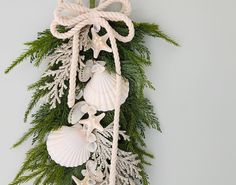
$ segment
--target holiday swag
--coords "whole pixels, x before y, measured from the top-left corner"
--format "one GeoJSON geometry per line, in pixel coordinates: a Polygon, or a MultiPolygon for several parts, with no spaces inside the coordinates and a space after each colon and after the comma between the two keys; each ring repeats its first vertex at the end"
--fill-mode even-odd
{"type": "Polygon", "coordinates": [[[131,10],[130,0],[100,0],[97,6],[95,0],[90,0],[90,9],[82,1],[70,2],[60,0],[54,14],[54,19],[49,30],[40,33],[35,41],[26,43],[28,49],[6,70],[6,74],[24,60],[28,59],[37,67],[43,62],[47,62],[48,66],[40,80],[28,87],[33,91],[33,96],[25,115],[25,122],[36,104],[38,108],[32,116],[30,129],[14,146],[15,148],[31,137],[33,148],[27,152],[26,159],[11,185],[17,185],[30,181],[35,185],[41,184],[46,185],[133,185],[138,184],[149,185],[148,176],[145,172],[145,165],[149,165],[148,158],[154,157],[146,151],[145,138],[145,131],[147,127],[160,130],[159,124],[149,100],[144,97],[144,87],[154,88],[144,73],[144,67],[150,65],[150,53],[144,42],[144,36],[149,36],[161,38],[175,45],[176,43],[160,31],[158,26],[154,24],[133,22],[129,17],[131,10]],[[109,6],[121,3],[121,9],[117,11],[108,11],[109,6]]]}

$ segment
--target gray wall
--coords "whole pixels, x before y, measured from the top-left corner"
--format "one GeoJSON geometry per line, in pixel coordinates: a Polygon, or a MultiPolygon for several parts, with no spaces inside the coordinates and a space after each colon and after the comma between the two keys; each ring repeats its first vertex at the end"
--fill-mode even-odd
{"type": "MultiPolygon", "coordinates": [[[[236,35],[235,10],[236,0],[149,0],[143,1],[133,0],[133,18],[138,21],[146,21],[159,23],[161,28],[179,41],[182,47],[176,48],[160,40],[147,39],[147,44],[151,49],[153,66],[147,69],[147,74],[157,88],[157,92],[147,90],[147,96],[152,100],[161,122],[163,134],[159,134],[151,130],[147,132],[147,140],[149,151],[156,155],[156,159],[152,160],[153,166],[147,168],[150,176],[151,185],[235,185],[236,157],[235,140],[236,118],[235,114],[236,100],[236,72],[236,58],[235,51],[236,35]]],[[[28,125],[23,123],[23,113],[30,99],[30,92],[26,92],[27,85],[37,80],[42,72],[44,67],[38,70],[34,68],[27,62],[21,65],[9,75],[5,76],[2,72],[16,56],[20,54],[24,48],[21,43],[34,39],[36,32],[43,30],[48,27],[52,18],[52,12],[56,4],[56,0],[42,0],[38,1],[28,0],[1,1],[0,12],[0,20],[1,24],[0,35],[0,120],[1,124],[0,145],[0,185],[6,185],[15,175],[24,158],[24,153],[30,148],[30,142],[15,150],[10,150],[10,146],[27,130],[28,125]]]]}

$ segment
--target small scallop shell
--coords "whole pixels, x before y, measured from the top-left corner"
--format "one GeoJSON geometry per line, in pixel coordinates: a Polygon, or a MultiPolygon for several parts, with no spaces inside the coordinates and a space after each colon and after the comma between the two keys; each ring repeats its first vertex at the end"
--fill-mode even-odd
{"type": "MultiPolygon", "coordinates": [[[[77,94],[76,99],[79,100],[83,97],[83,91],[81,89],[80,92],[77,94]]],[[[78,88],[80,89],[79,85],[78,88]]]]}
{"type": "Polygon", "coordinates": [[[97,147],[96,142],[91,142],[89,141],[94,141],[93,135],[89,140],[87,137],[86,132],[79,123],[71,127],[62,126],[60,129],[56,131],[52,131],[49,135],[47,141],[47,149],[49,154],[54,161],[62,166],[69,167],[76,167],[81,165],[88,161],[89,158],[91,153],[95,151],[97,147]]]}
{"type": "Polygon", "coordinates": [[[79,80],[82,82],[86,82],[90,79],[92,75],[92,71],[91,70],[93,65],[93,61],[92,60],[88,60],[90,61],[87,61],[85,67],[81,68],[79,71],[79,80]]]}
{"type": "Polygon", "coordinates": [[[85,101],[80,101],[82,102],[79,102],[73,106],[69,114],[68,118],[68,122],[72,124],[75,124],[79,122],[82,117],[83,117],[86,112],[83,112],[82,109],[83,106],[87,104],[86,103],[85,101]]]}
{"type": "MultiPolygon", "coordinates": [[[[93,67],[92,71],[95,73],[91,79],[87,84],[84,90],[84,98],[86,102],[90,105],[94,106],[97,110],[102,111],[110,111],[115,109],[116,93],[116,75],[114,74],[110,74],[107,70],[106,72],[105,67],[99,64],[97,64],[93,67]]],[[[129,90],[129,84],[128,80],[124,79],[122,79],[121,86],[121,99],[120,104],[124,103],[128,96],[129,90]]]]}

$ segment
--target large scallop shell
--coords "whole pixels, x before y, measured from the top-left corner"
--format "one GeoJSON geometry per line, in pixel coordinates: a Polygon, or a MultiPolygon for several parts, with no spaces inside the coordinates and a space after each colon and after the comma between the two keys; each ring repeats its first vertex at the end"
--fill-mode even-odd
{"type": "MultiPolygon", "coordinates": [[[[102,111],[110,111],[115,109],[116,93],[116,75],[114,74],[109,73],[105,68],[105,67],[100,64],[96,64],[93,68],[94,75],[91,79],[87,84],[84,90],[84,95],[83,95],[86,102],[90,105],[94,106],[97,110],[102,111]]],[[[129,84],[128,80],[124,79],[122,79],[121,86],[121,99],[120,104],[124,103],[128,96],[129,90],[129,84]]]]}
{"type": "Polygon", "coordinates": [[[69,167],[76,167],[81,165],[85,163],[89,159],[90,155],[90,153],[95,151],[97,147],[96,143],[96,139],[95,135],[90,135],[92,136],[88,138],[85,131],[80,124],[75,124],[74,126],[70,127],[62,126],[59,130],[55,131],[52,131],[49,135],[47,141],[47,149],[49,153],[49,154],[54,161],[62,166],[69,167]]]}

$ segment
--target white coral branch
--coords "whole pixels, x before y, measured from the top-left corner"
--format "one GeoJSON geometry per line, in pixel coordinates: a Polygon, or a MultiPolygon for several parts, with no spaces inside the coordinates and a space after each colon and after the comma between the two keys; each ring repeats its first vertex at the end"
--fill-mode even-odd
{"type": "MultiPolygon", "coordinates": [[[[43,77],[53,77],[52,82],[48,82],[43,86],[39,89],[47,90],[45,89],[49,90],[49,92],[46,97],[48,101],[51,105],[51,109],[55,108],[57,104],[61,104],[61,99],[63,96],[67,88],[68,88],[65,82],[69,80],[71,63],[72,53],[72,38],[69,42],[64,44],[56,49],[53,54],[49,56],[45,59],[49,62],[48,66],[49,66],[47,71],[43,74],[43,77]],[[58,65],[59,65],[58,69],[53,70],[52,67],[58,65]]],[[[85,49],[88,47],[89,37],[88,38],[89,27],[84,27],[80,34],[80,50],[85,49]]],[[[82,63],[83,56],[78,57],[78,63],[82,63]]]]}
{"type": "Polygon", "coordinates": [[[64,44],[60,47],[50,56],[45,59],[49,61],[49,68],[43,75],[43,77],[53,77],[53,81],[50,83],[46,83],[43,87],[42,85],[41,89],[48,89],[49,93],[47,94],[47,98],[51,105],[51,108],[55,108],[57,103],[61,104],[61,98],[64,94],[64,90],[68,88],[66,84],[65,83],[69,78],[71,61],[72,51],[72,43],[70,40],[68,44],[64,44]],[[56,65],[60,65],[58,69],[54,70],[51,69],[51,67],[56,65]]]}
{"type": "MultiPolygon", "coordinates": [[[[118,149],[117,172],[117,184],[120,185],[133,185],[135,184],[135,180],[140,179],[141,179],[140,173],[141,169],[138,166],[140,162],[140,160],[136,159],[139,157],[131,152],[127,152],[120,149],[118,149]]],[[[95,134],[97,138],[97,143],[98,147],[96,152],[92,155],[92,159],[96,162],[97,162],[98,166],[104,170],[105,180],[107,182],[108,182],[110,167],[110,163],[112,152],[112,143],[111,139],[113,135],[113,126],[112,124],[105,128],[103,132],[96,132],[95,134]]],[[[125,133],[124,131],[119,131],[119,135],[125,140],[129,140],[129,138],[125,133]]]]}

